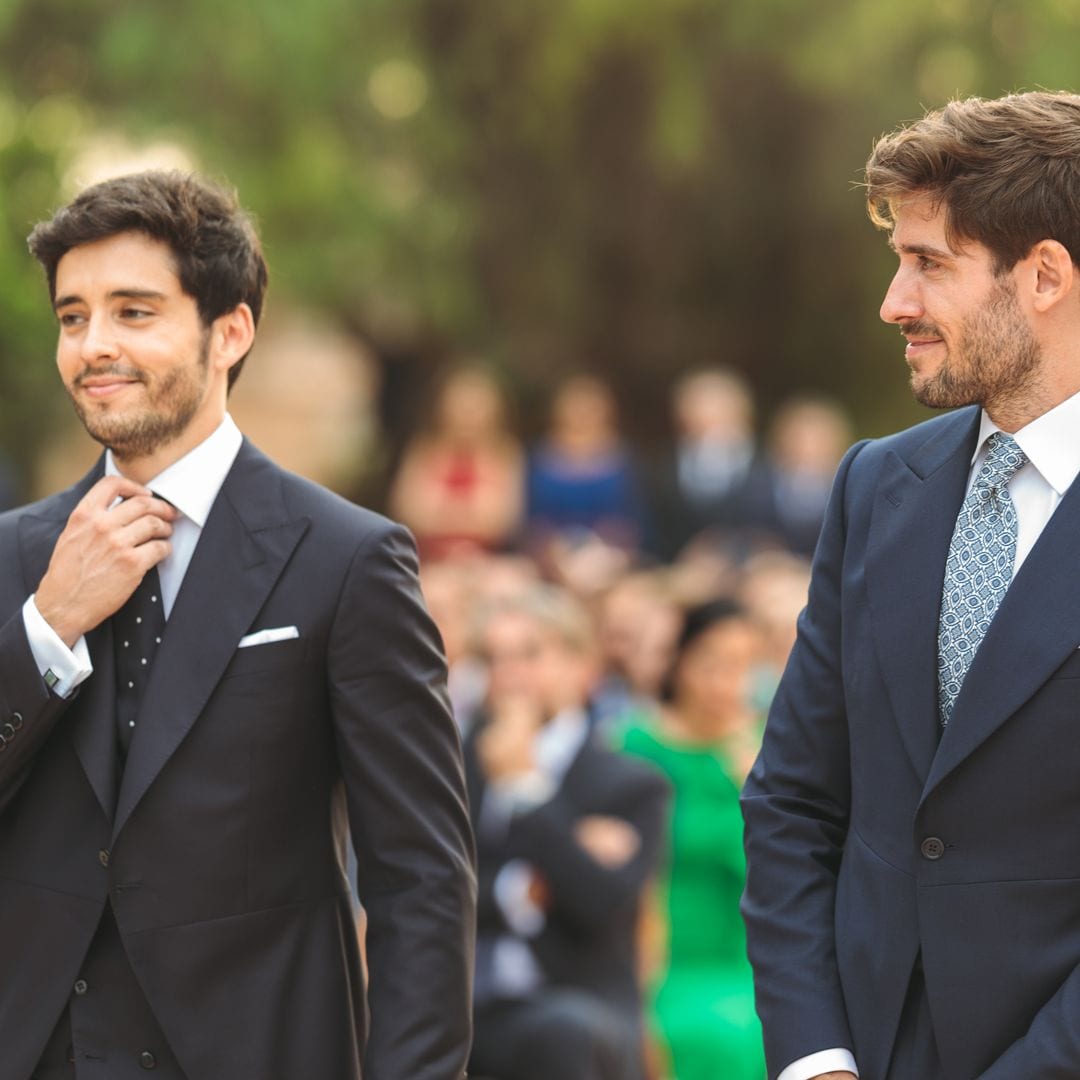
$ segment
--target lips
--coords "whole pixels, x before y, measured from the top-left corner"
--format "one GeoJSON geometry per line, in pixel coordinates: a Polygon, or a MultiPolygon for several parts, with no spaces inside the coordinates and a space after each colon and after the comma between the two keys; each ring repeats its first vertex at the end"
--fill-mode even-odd
{"type": "Polygon", "coordinates": [[[910,360],[917,358],[929,352],[935,348],[943,344],[942,338],[912,338],[908,337],[905,352],[906,358],[910,360]]]}
{"type": "Polygon", "coordinates": [[[139,372],[126,365],[115,364],[104,368],[88,369],[79,374],[74,381],[75,389],[83,391],[88,396],[94,398],[107,398],[143,381],[139,372]]]}
{"type": "Polygon", "coordinates": [[[96,376],[78,380],[77,386],[91,398],[100,399],[108,398],[121,392],[125,389],[138,384],[138,379],[115,376],[96,376]]]}

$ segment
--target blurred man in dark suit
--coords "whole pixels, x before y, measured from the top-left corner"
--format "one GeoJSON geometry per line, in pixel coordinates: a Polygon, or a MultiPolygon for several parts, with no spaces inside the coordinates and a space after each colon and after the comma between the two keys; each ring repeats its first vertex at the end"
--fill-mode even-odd
{"type": "Polygon", "coordinates": [[[665,827],[666,783],[653,769],[597,744],[590,736],[588,694],[597,674],[597,655],[587,614],[568,594],[552,587],[537,587],[519,600],[508,602],[486,615],[479,640],[491,677],[486,709],[466,746],[466,762],[478,844],[480,879],[473,1070],[503,1080],[642,1080],[643,1038],[635,940],[643,886],[656,868],[665,827]]]}

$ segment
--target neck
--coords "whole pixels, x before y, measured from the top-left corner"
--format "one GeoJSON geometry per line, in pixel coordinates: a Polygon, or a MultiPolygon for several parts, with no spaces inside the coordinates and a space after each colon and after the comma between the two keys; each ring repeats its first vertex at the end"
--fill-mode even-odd
{"type": "Polygon", "coordinates": [[[220,412],[196,419],[176,438],[156,448],[151,453],[135,456],[126,456],[114,449],[112,453],[114,462],[119,472],[125,477],[145,486],[163,471],[197,447],[215,432],[224,418],[225,412],[224,407],[220,412]]]}
{"type": "Polygon", "coordinates": [[[1024,383],[999,397],[982,403],[988,416],[1005,432],[1011,435],[1080,391],[1080,350],[1073,351],[1071,342],[1080,331],[1080,324],[1074,327],[1070,322],[1067,334],[1064,330],[1041,342],[1042,360],[1037,370],[1024,383]]]}

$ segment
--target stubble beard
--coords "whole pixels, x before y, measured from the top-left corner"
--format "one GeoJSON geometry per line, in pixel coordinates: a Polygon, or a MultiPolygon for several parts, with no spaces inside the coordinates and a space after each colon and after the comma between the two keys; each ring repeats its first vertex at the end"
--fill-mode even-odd
{"type": "Polygon", "coordinates": [[[112,374],[137,378],[146,388],[147,400],[142,409],[116,416],[107,408],[86,408],[70,387],[69,392],[75,412],[91,437],[110,450],[118,461],[128,461],[149,456],[180,437],[194,418],[204,398],[208,380],[209,362],[209,331],[200,338],[198,361],[195,369],[178,366],[169,371],[152,390],[139,369],[123,364],[115,364],[93,369],[93,375],[112,374]]]}
{"type": "MultiPolygon", "coordinates": [[[[983,307],[965,320],[961,333],[936,374],[921,383],[912,372],[911,387],[916,400],[929,407],[939,409],[976,404],[989,407],[1023,399],[1029,394],[1037,379],[1042,356],[1041,349],[1019,308],[1014,286],[1001,282],[994,289],[983,307]]],[[[903,328],[909,333],[935,332],[930,324],[910,323],[903,328]]]]}

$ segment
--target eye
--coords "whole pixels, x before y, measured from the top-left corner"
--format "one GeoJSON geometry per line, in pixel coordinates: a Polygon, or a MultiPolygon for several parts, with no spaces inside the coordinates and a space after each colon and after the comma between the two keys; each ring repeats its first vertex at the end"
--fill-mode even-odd
{"type": "Polygon", "coordinates": [[[58,321],[62,327],[68,328],[80,325],[85,321],[85,317],[81,314],[70,312],[66,312],[58,315],[58,321]]]}
{"type": "Polygon", "coordinates": [[[927,256],[921,254],[918,258],[918,267],[921,272],[932,272],[939,269],[941,264],[927,256]]]}
{"type": "Polygon", "coordinates": [[[121,310],[121,317],[128,320],[138,320],[150,317],[153,313],[149,310],[135,307],[126,307],[121,310]]]}

